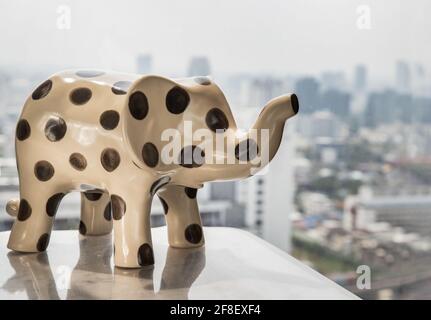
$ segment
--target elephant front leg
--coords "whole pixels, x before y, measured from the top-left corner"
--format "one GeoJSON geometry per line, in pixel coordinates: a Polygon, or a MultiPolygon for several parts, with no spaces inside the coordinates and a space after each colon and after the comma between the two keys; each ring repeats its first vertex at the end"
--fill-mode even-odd
{"type": "Polygon", "coordinates": [[[134,186],[133,190],[129,190],[125,189],[121,192],[111,194],[112,213],[114,228],[114,263],[116,267],[133,268],[138,268],[144,266],[150,266],[154,264],[154,259],[151,236],[150,219],[150,211],[152,198],[149,192],[146,192],[134,186]]]}
{"type": "Polygon", "coordinates": [[[79,230],[82,235],[90,235],[88,236],[109,234],[112,230],[112,218],[110,197],[108,193],[98,192],[81,192],[81,219],[79,227],[79,230]]]}
{"type": "Polygon", "coordinates": [[[170,246],[178,248],[183,248],[198,247],[204,244],[203,230],[196,197],[197,193],[196,189],[179,186],[171,185],[158,193],[160,199],[164,208],[168,231],[168,238],[170,246]]]}
{"type": "Polygon", "coordinates": [[[65,195],[57,186],[48,182],[44,182],[44,185],[36,185],[29,181],[20,180],[20,200],[18,205],[16,219],[13,224],[8,243],[8,248],[15,251],[24,252],[40,252],[45,251],[49,243],[50,237],[55,215],[60,202],[65,195]]]}

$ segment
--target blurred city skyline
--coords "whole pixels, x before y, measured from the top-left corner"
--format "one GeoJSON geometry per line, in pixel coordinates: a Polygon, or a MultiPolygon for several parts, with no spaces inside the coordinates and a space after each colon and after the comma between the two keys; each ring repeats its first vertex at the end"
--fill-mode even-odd
{"type": "Polygon", "coordinates": [[[372,2],[332,0],[323,2],[317,1],[200,1],[192,0],[184,2],[160,1],[76,1],[47,0],[42,7],[38,2],[24,0],[0,2],[0,28],[13,31],[0,34],[2,49],[0,56],[0,68],[20,70],[32,69],[51,70],[87,67],[134,72],[137,54],[146,53],[153,55],[153,72],[174,76],[184,76],[187,72],[187,62],[194,56],[207,56],[212,64],[212,70],[215,76],[236,73],[255,73],[277,75],[314,75],[327,70],[353,72],[355,65],[364,64],[368,67],[372,86],[386,83],[395,77],[394,64],[398,61],[408,61],[414,66],[431,70],[431,45],[428,32],[431,24],[425,13],[431,9],[431,3],[421,0],[407,2],[397,1],[386,1],[372,2]],[[364,14],[369,21],[369,29],[358,26],[364,14]],[[70,18],[63,19],[62,15],[68,15],[70,10],[70,18]],[[57,25],[65,22],[67,26],[63,28],[57,25]]]}

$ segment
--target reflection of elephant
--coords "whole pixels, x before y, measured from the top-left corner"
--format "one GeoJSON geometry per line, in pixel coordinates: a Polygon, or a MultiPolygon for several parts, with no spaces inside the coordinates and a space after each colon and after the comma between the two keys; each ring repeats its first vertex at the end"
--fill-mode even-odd
{"type": "Polygon", "coordinates": [[[112,246],[112,239],[111,235],[105,235],[100,237],[82,237],[79,242],[80,250],[79,259],[71,274],[70,285],[67,295],[67,300],[84,299],[150,299],[154,298],[153,281],[153,266],[148,266],[140,269],[116,268],[111,268],[112,246]]]}
{"type": "Polygon", "coordinates": [[[138,269],[115,268],[114,273],[114,282],[112,288],[112,299],[188,299],[188,294],[192,285],[203,270],[205,265],[205,247],[190,248],[186,249],[169,247],[167,253],[166,262],[162,273],[161,282],[161,286],[159,291],[154,287],[153,274],[154,269],[150,266],[144,268],[138,269]],[[143,287],[145,291],[143,294],[143,287]]]}
{"type": "MultiPolygon", "coordinates": [[[[205,247],[182,249],[168,247],[166,262],[162,275],[160,292],[155,291],[153,277],[154,266],[149,266],[139,269],[117,268],[111,268],[112,247],[110,234],[99,237],[81,237],[80,242],[80,252],[79,259],[71,274],[66,299],[154,299],[165,298],[187,299],[190,288],[205,266],[205,247]]],[[[16,274],[7,281],[2,288],[9,291],[14,292],[18,290],[25,289],[30,299],[59,299],[59,295],[56,289],[56,283],[46,253],[32,254],[19,254],[12,252],[8,254],[9,260],[16,274]]]]}
{"type": "Polygon", "coordinates": [[[96,71],[69,71],[55,75],[40,85],[27,100],[16,129],[16,151],[20,182],[20,200],[11,200],[8,204],[8,212],[17,217],[12,229],[8,247],[14,251],[31,252],[44,251],[48,246],[53,220],[60,202],[64,195],[75,189],[83,193],[80,232],[87,235],[105,234],[111,231],[113,221],[115,236],[115,265],[122,267],[148,266],[154,263],[150,226],[150,209],[153,196],[157,193],[164,207],[167,221],[169,242],[172,247],[185,248],[202,246],[204,242],[195,191],[208,181],[243,178],[255,173],[272,159],[280,144],[285,121],[298,112],[298,101],[295,95],[287,95],[271,100],[262,111],[252,131],[242,135],[237,129],[232,113],[220,88],[207,78],[201,77],[175,81],[162,77],[112,74],[96,71]],[[170,137],[181,145],[168,141],[170,137]],[[169,128],[172,135],[164,136],[169,128]]]}
{"type": "Polygon", "coordinates": [[[67,294],[67,299],[71,300],[78,299],[111,299],[111,287],[113,283],[112,275],[113,271],[111,266],[112,248],[112,236],[109,234],[104,236],[94,237],[81,237],[79,243],[80,252],[78,261],[71,274],[70,281],[70,287],[67,294]]]}
{"type": "Polygon", "coordinates": [[[183,249],[168,247],[166,262],[162,274],[160,291],[156,292],[153,279],[154,266],[147,266],[141,269],[117,268],[112,271],[110,263],[112,252],[108,235],[103,237],[88,237],[80,240],[80,258],[72,273],[70,282],[71,286],[66,299],[145,299],[172,298],[173,293],[179,299],[187,299],[190,287],[202,271],[205,265],[205,252],[203,247],[183,249]]]}
{"type": "Polygon", "coordinates": [[[49,262],[48,257],[46,253],[30,254],[18,254],[14,252],[7,253],[10,264],[15,271],[15,275],[9,279],[3,286],[2,288],[10,292],[15,292],[19,290],[25,289],[29,299],[45,299],[58,300],[59,296],[57,292],[54,277],[49,262]]]}
{"type": "Polygon", "coordinates": [[[205,252],[203,247],[199,248],[194,248],[190,250],[186,250],[174,248],[169,248],[168,251],[165,265],[162,276],[160,291],[163,295],[165,299],[188,299],[188,295],[189,289],[205,267],[206,260],[205,257],[205,252]]]}

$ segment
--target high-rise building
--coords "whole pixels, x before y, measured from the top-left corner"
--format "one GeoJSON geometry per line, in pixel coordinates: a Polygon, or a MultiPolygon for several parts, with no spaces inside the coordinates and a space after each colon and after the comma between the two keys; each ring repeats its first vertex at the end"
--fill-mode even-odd
{"type": "Polygon", "coordinates": [[[334,114],[343,119],[347,119],[350,115],[350,105],[351,97],[349,93],[345,92],[335,89],[329,89],[321,94],[321,99],[320,103],[322,107],[330,111],[334,114]]]}
{"type": "Polygon", "coordinates": [[[320,78],[322,87],[324,89],[330,89],[343,90],[347,88],[347,84],[346,77],[344,73],[345,72],[335,71],[326,71],[322,73],[320,78]]]}
{"type": "Polygon", "coordinates": [[[228,200],[232,202],[233,202],[237,201],[236,190],[236,181],[225,181],[221,182],[216,182],[211,184],[210,193],[210,199],[215,200],[228,200]]]}
{"type": "Polygon", "coordinates": [[[326,110],[315,112],[310,115],[305,115],[297,118],[297,132],[302,136],[315,142],[319,141],[332,142],[330,143],[343,141],[347,138],[348,134],[348,127],[345,122],[340,120],[338,116],[331,112],[326,110]]]}
{"type": "Polygon", "coordinates": [[[291,229],[291,218],[295,210],[294,202],[294,198],[296,187],[294,180],[294,166],[296,154],[296,129],[297,119],[292,119],[285,128],[283,136],[283,141],[278,150],[277,154],[269,165],[266,175],[264,216],[262,230],[263,228],[263,238],[283,250],[290,252],[292,236],[291,229]]]}
{"type": "Polygon", "coordinates": [[[412,93],[418,96],[429,96],[431,85],[428,81],[427,73],[425,67],[421,64],[419,63],[415,63],[412,67],[411,88],[412,93]]]}
{"type": "Polygon", "coordinates": [[[311,113],[318,110],[319,106],[319,93],[320,87],[319,83],[315,78],[311,77],[307,77],[300,79],[296,82],[294,91],[297,95],[299,99],[301,106],[301,112],[306,113],[311,113]]]}
{"type": "MultiPolygon", "coordinates": [[[[295,152],[296,148],[295,144],[296,138],[295,119],[291,119],[285,128],[282,141],[276,155],[269,165],[256,175],[244,180],[238,181],[238,201],[245,206],[245,221],[247,226],[261,236],[266,240],[285,251],[289,251],[291,247],[291,228],[290,217],[294,210],[294,196],[295,192],[294,173],[295,152]]],[[[240,115],[247,114],[247,109],[240,113],[240,115]]]]}
{"type": "Polygon", "coordinates": [[[238,181],[223,181],[221,182],[216,182],[210,183],[210,197],[209,201],[212,203],[223,202],[229,202],[229,207],[226,212],[225,223],[226,226],[235,227],[245,227],[245,214],[244,205],[238,202],[237,187],[238,181]]]}
{"type": "Polygon", "coordinates": [[[359,92],[366,90],[367,86],[367,70],[366,66],[361,64],[362,65],[358,65],[355,67],[354,80],[354,87],[355,91],[361,91],[359,92]]]}
{"type": "Polygon", "coordinates": [[[382,92],[371,92],[368,98],[364,114],[364,124],[368,127],[374,127],[383,123],[392,123],[398,121],[409,123],[417,116],[418,112],[413,111],[416,106],[412,103],[412,96],[407,93],[400,93],[393,90],[386,90],[382,92]]]}
{"type": "Polygon", "coordinates": [[[211,70],[209,61],[207,57],[203,56],[197,56],[191,58],[188,69],[188,76],[204,76],[211,75],[211,70]]]}
{"type": "Polygon", "coordinates": [[[152,72],[152,56],[149,54],[139,54],[137,58],[137,73],[142,74],[148,74],[152,72]]]}
{"type": "Polygon", "coordinates": [[[411,74],[409,64],[404,61],[398,61],[396,64],[396,87],[398,91],[405,92],[410,91],[411,87],[411,74]]]}
{"type": "Polygon", "coordinates": [[[261,79],[259,78],[254,79],[250,82],[247,94],[248,98],[247,107],[257,107],[261,108],[269,101],[273,98],[282,94],[283,94],[283,84],[281,80],[274,78],[269,77],[261,79]]]}

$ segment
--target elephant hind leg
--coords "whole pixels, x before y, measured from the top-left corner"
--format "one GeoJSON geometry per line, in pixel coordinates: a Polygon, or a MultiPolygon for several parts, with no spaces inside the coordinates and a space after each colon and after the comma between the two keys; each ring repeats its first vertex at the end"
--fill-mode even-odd
{"type": "Polygon", "coordinates": [[[204,243],[204,239],[201,220],[196,196],[198,190],[181,186],[170,185],[158,193],[158,196],[164,208],[166,221],[168,230],[168,238],[170,246],[180,248],[201,247],[204,243]]]}
{"type": "Polygon", "coordinates": [[[112,229],[112,220],[110,196],[107,192],[90,192],[81,192],[81,219],[79,227],[79,231],[82,235],[86,235],[90,236],[95,235],[102,235],[111,233],[112,229]]]}
{"type": "Polygon", "coordinates": [[[66,194],[54,184],[50,182],[45,182],[44,186],[35,186],[34,183],[24,183],[27,181],[20,181],[20,201],[12,200],[10,204],[15,206],[13,212],[16,212],[16,219],[13,224],[8,243],[8,248],[15,251],[24,252],[40,252],[45,251],[49,243],[52,228],[57,209],[62,199],[66,194]]]}

